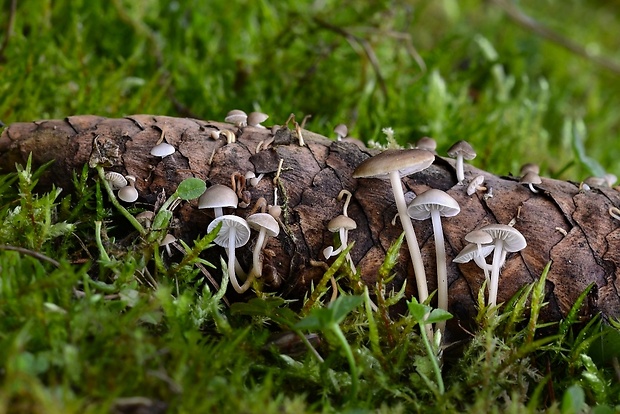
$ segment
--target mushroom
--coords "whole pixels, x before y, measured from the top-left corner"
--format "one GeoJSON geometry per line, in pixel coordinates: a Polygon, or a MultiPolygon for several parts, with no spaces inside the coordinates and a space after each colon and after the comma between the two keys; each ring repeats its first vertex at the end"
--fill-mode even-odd
{"type": "Polygon", "coordinates": [[[226,116],[224,120],[225,122],[234,124],[238,127],[242,127],[247,125],[247,120],[248,116],[247,115],[244,111],[236,109],[232,109],[234,110],[229,111],[226,116]]]}
{"type": "Polygon", "coordinates": [[[348,129],[346,125],[344,124],[339,124],[334,127],[333,132],[337,134],[337,141],[340,141],[345,138],[348,134],[348,129]]]}
{"type": "MultiPolygon", "coordinates": [[[[333,233],[338,232],[340,240],[340,247],[335,251],[331,245],[324,249],[323,253],[326,259],[327,259],[338,254],[348,246],[348,232],[357,228],[357,225],[355,221],[349,217],[344,215],[340,215],[329,221],[327,226],[328,230],[333,233]]],[[[356,273],[355,265],[349,253],[348,252],[346,258],[351,267],[353,273],[356,273]]]]}
{"type": "Polygon", "coordinates": [[[415,232],[411,221],[407,214],[407,208],[402,187],[401,177],[426,169],[433,163],[435,157],[431,152],[417,149],[408,149],[406,150],[387,150],[362,162],[353,172],[353,178],[365,178],[373,177],[383,179],[389,179],[391,184],[399,217],[404,231],[414,270],[420,303],[424,303],[428,297],[428,287],[423,263],[415,232]]]}
{"type": "Polygon", "coordinates": [[[158,144],[151,149],[150,154],[154,156],[163,158],[174,153],[176,151],[175,150],[174,146],[164,142],[158,144]]]}
{"type": "Polygon", "coordinates": [[[539,191],[534,188],[533,185],[536,184],[541,184],[542,182],[540,176],[536,173],[532,171],[529,171],[524,174],[519,181],[519,183],[523,184],[528,185],[530,190],[534,193],[538,193],[539,191]]]}
{"type": "Polygon", "coordinates": [[[235,274],[235,249],[243,246],[248,242],[250,235],[250,228],[245,220],[234,215],[223,215],[214,219],[208,226],[207,231],[211,232],[221,221],[222,225],[218,234],[214,241],[216,244],[225,248],[228,256],[228,274],[232,285],[236,292],[241,293],[245,292],[249,286],[240,286],[235,274]]]}
{"type": "Polygon", "coordinates": [[[150,228],[156,214],[152,211],[143,211],[135,216],[139,223],[144,225],[144,226],[147,230],[150,229],[150,228]]]}
{"type": "Polygon", "coordinates": [[[474,230],[464,236],[465,240],[476,245],[478,253],[477,258],[482,260],[475,262],[484,270],[485,279],[489,284],[489,269],[485,261],[482,267],[482,261],[490,252],[485,255],[483,251],[483,245],[487,245],[493,242],[492,236],[488,233],[484,231],[480,230],[474,230]]]}
{"type": "Polygon", "coordinates": [[[207,189],[200,197],[198,203],[198,209],[210,208],[214,209],[215,218],[222,216],[224,207],[237,208],[238,202],[238,197],[234,190],[226,186],[218,184],[215,184],[207,189]]]}
{"type": "Polygon", "coordinates": [[[474,159],[477,155],[472,146],[466,141],[461,140],[457,142],[449,148],[447,152],[448,156],[452,158],[456,158],[456,168],[457,180],[460,185],[464,179],[464,175],[463,160],[470,160],[474,159]]]}
{"type": "Polygon", "coordinates": [[[487,187],[483,186],[484,180],[485,179],[483,175],[478,175],[471,181],[467,188],[467,194],[470,196],[474,194],[477,190],[483,191],[487,190],[487,187]]]}
{"type": "Polygon", "coordinates": [[[416,143],[416,144],[415,148],[429,151],[435,153],[437,145],[436,140],[430,137],[421,137],[416,143]]]}
{"type": "MultiPolygon", "coordinates": [[[[441,216],[446,217],[451,217],[456,215],[460,212],[460,208],[456,200],[443,191],[436,189],[430,189],[423,193],[418,195],[408,206],[407,212],[410,217],[416,220],[427,220],[430,216],[432,223],[435,243],[437,275],[438,299],[438,308],[448,311],[448,287],[446,257],[445,246],[441,220],[441,216]]],[[[445,322],[441,322],[436,325],[441,332],[445,327],[445,322]]]]}
{"type": "Polygon", "coordinates": [[[135,184],[136,180],[134,176],[129,175],[125,177],[129,184],[118,190],[118,198],[125,202],[132,203],[137,200],[139,195],[137,190],[135,188],[135,184]]]}
{"type": "Polygon", "coordinates": [[[270,117],[268,115],[261,112],[251,112],[247,117],[247,125],[253,127],[261,128],[263,129],[266,128],[260,124],[265,121],[270,117]]]}
{"type": "Polygon", "coordinates": [[[523,176],[529,172],[533,172],[536,174],[540,174],[540,168],[538,164],[532,163],[526,163],[521,166],[520,171],[520,175],[523,176]]]}
{"type": "Polygon", "coordinates": [[[123,175],[117,172],[111,171],[105,173],[105,178],[108,183],[109,183],[113,190],[117,190],[122,188],[128,185],[127,181],[123,175]]]}
{"type": "Polygon", "coordinates": [[[177,240],[172,234],[168,233],[167,233],[160,243],[159,246],[164,247],[168,256],[172,255],[170,248],[170,244],[171,244],[177,240]]]}
{"type": "Polygon", "coordinates": [[[498,284],[499,280],[500,268],[503,262],[502,257],[506,253],[519,251],[525,248],[527,245],[525,238],[518,230],[510,226],[501,224],[490,224],[479,229],[491,235],[493,239],[494,246],[491,275],[490,279],[488,304],[495,307],[497,300],[498,284]]]}
{"type": "Polygon", "coordinates": [[[251,171],[247,171],[245,175],[245,178],[249,183],[252,187],[256,186],[264,176],[264,173],[260,173],[257,177],[255,173],[251,171]]]}
{"type": "Polygon", "coordinates": [[[278,223],[274,217],[267,213],[256,213],[247,217],[247,222],[251,229],[259,231],[259,234],[253,252],[253,265],[248,277],[244,285],[249,285],[255,276],[258,277],[262,276],[262,272],[263,262],[260,254],[267,242],[267,237],[277,237],[280,231],[278,223]]]}

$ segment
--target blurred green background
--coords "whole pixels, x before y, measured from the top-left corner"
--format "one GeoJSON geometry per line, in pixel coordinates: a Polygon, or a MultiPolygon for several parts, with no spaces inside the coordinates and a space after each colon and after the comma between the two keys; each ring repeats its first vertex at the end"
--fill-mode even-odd
{"type": "Polygon", "coordinates": [[[334,125],[346,122],[353,136],[384,143],[383,127],[391,126],[403,146],[427,135],[438,139],[440,153],[459,138],[469,140],[480,154],[472,163],[497,174],[517,173],[520,163],[540,162],[546,175],[575,180],[607,171],[619,175],[620,95],[620,5],[618,1],[552,0],[503,1],[446,0],[342,1],[329,0],[171,1],[0,0],[0,120],[6,123],[89,113],[117,118],[137,112],[222,120],[229,109],[260,110],[270,114],[272,123],[282,123],[293,111],[300,119],[307,114],[313,115],[307,128],[331,137],[334,125]],[[526,28],[517,21],[524,14],[535,22],[526,28]],[[609,59],[615,67],[606,68],[598,59],[609,59]],[[549,41],[547,33],[558,38],[549,41]]]}

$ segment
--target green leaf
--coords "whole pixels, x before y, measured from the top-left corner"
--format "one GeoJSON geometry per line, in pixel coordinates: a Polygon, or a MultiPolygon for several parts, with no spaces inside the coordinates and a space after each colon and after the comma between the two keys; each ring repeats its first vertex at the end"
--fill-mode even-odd
{"type": "Polygon", "coordinates": [[[176,191],[179,198],[187,201],[198,198],[205,192],[206,188],[206,183],[202,180],[198,178],[187,178],[180,183],[176,191]]]}
{"type": "Polygon", "coordinates": [[[581,412],[585,405],[585,394],[583,390],[579,385],[575,384],[568,388],[565,392],[562,399],[561,410],[561,414],[575,414],[581,412]]]}
{"type": "Polygon", "coordinates": [[[433,310],[432,310],[428,317],[424,322],[426,323],[424,324],[434,323],[451,319],[453,315],[447,311],[442,309],[435,309],[433,310]]]}
{"type": "Polygon", "coordinates": [[[417,301],[417,298],[413,297],[409,303],[408,301],[408,307],[409,311],[414,319],[415,319],[417,323],[424,322],[426,316],[430,311],[432,307],[422,304],[417,301]]]}
{"type": "Polygon", "coordinates": [[[329,309],[333,312],[332,317],[332,321],[338,325],[346,316],[350,312],[354,309],[358,307],[364,301],[363,296],[340,296],[333,302],[329,305],[329,309]]]}

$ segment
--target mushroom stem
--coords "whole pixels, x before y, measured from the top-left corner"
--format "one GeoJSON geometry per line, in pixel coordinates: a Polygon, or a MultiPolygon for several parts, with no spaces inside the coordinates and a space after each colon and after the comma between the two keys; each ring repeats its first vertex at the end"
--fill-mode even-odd
{"type": "Polygon", "coordinates": [[[260,277],[262,273],[263,262],[260,254],[264,246],[266,239],[266,229],[262,228],[259,232],[253,252],[253,266],[249,273],[248,278],[245,283],[247,284],[249,280],[253,279],[255,276],[260,277]]]}
{"type": "Polygon", "coordinates": [[[456,167],[457,181],[459,184],[463,182],[464,178],[464,174],[463,157],[462,155],[458,155],[456,159],[456,167]]]}
{"type": "Polygon", "coordinates": [[[502,264],[503,242],[502,238],[498,238],[495,242],[492,265],[492,269],[491,274],[489,290],[489,297],[488,302],[489,306],[495,306],[497,301],[497,297],[498,289],[500,268],[502,264]]]}
{"type": "Polygon", "coordinates": [[[533,183],[528,183],[529,188],[531,191],[531,192],[536,193],[540,192],[533,187],[533,183]]]}
{"type": "Polygon", "coordinates": [[[233,227],[229,232],[228,255],[228,273],[230,281],[233,287],[237,293],[244,293],[248,289],[252,282],[254,278],[251,272],[244,284],[240,286],[236,276],[236,267],[237,263],[235,259],[235,243],[236,231],[233,227]]]}
{"type": "MultiPolygon", "coordinates": [[[[431,218],[433,229],[435,243],[436,255],[437,279],[438,299],[438,308],[448,311],[448,289],[447,272],[445,246],[441,221],[440,211],[437,209],[431,209],[431,218]]],[[[437,330],[443,332],[445,329],[445,321],[437,322],[437,330]]]]}
{"type": "Polygon", "coordinates": [[[482,251],[482,246],[479,242],[477,245],[478,255],[473,258],[475,262],[484,272],[485,279],[487,283],[487,286],[490,282],[489,275],[489,266],[486,262],[482,251]]]}
{"type": "Polygon", "coordinates": [[[428,298],[428,293],[427,280],[421,254],[414,228],[412,222],[407,213],[407,208],[402,187],[401,179],[398,171],[391,171],[389,175],[398,212],[399,217],[404,231],[407,244],[412,260],[418,292],[418,298],[420,303],[424,303],[428,298]]]}

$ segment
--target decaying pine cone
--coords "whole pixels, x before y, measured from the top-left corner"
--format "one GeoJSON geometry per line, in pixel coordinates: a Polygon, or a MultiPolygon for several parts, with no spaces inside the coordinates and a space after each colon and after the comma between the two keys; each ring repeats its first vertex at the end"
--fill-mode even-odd
{"type": "MultiPolygon", "coordinates": [[[[351,255],[365,282],[372,286],[387,249],[402,231],[401,223],[392,224],[396,209],[389,183],[376,179],[353,179],[352,172],[359,163],[377,152],[345,142],[336,142],[308,131],[302,131],[307,146],[300,146],[295,135],[284,127],[272,134],[270,130],[251,127],[240,128],[216,122],[147,115],[133,115],[118,120],[92,116],[73,116],[65,119],[12,124],[0,136],[0,168],[5,172],[14,168],[15,163],[24,163],[31,151],[35,165],[56,159],[44,179],[45,183],[70,189],[72,172],[87,163],[103,163],[107,170],[136,176],[140,201],[153,204],[162,191],[170,195],[183,179],[194,176],[204,179],[209,184],[231,185],[231,175],[251,171],[266,176],[256,187],[246,186],[244,196],[250,198],[250,207],[261,196],[271,205],[274,198],[273,180],[279,160],[283,159],[278,202],[283,208],[280,236],[269,240],[265,254],[265,272],[283,279],[279,291],[286,297],[302,297],[324,272],[322,249],[333,244],[333,236],[326,228],[327,222],[342,213],[343,202],[335,199],[343,188],[354,193],[347,213],[357,222],[357,229],[349,232],[349,241],[355,242],[351,255]],[[164,131],[166,141],[178,150],[164,159],[148,154],[164,131]],[[238,141],[227,145],[225,139],[212,140],[211,132],[225,130],[234,132],[238,141]],[[262,140],[261,151],[255,150],[262,140]]],[[[525,236],[528,245],[522,252],[509,254],[501,275],[498,302],[506,301],[522,286],[537,279],[548,262],[552,263],[547,279],[548,306],[543,311],[545,320],[557,320],[566,315],[580,293],[593,281],[597,286],[590,296],[584,317],[600,311],[606,317],[620,317],[619,275],[620,263],[620,222],[609,216],[608,208],[620,205],[620,192],[603,187],[581,192],[575,183],[543,178],[536,195],[512,177],[499,177],[466,165],[465,181],[482,174],[494,197],[488,198],[480,191],[468,197],[465,186],[457,185],[453,160],[436,157],[434,164],[424,171],[402,180],[409,198],[432,187],[444,190],[457,200],[461,208],[460,215],[443,219],[448,259],[452,258],[465,246],[464,235],[488,223],[507,223],[516,218],[514,226],[525,236]]],[[[482,271],[473,263],[458,265],[448,260],[450,311],[462,320],[475,316],[475,298],[484,279],[482,271]]],[[[189,241],[205,231],[213,215],[212,211],[198,210],[195,201],[182,205],[176,213],[181,223],[177,236],[189,241]]],[[[421,247],[431,291],[436,289],[434,244],[431,225],[428,221],[414,223],[421,247]]],[[[408,295],[414,295],[416,286],[409,255],[404,243],[393,284],[398,289],[407,278],[408,295]]],[[[241,250],[242,265],[248,269],[251,259],[252,241],[241,250]]],[[[245,218],[251,208],[240,208],[233,213],[245,218]]]]}

